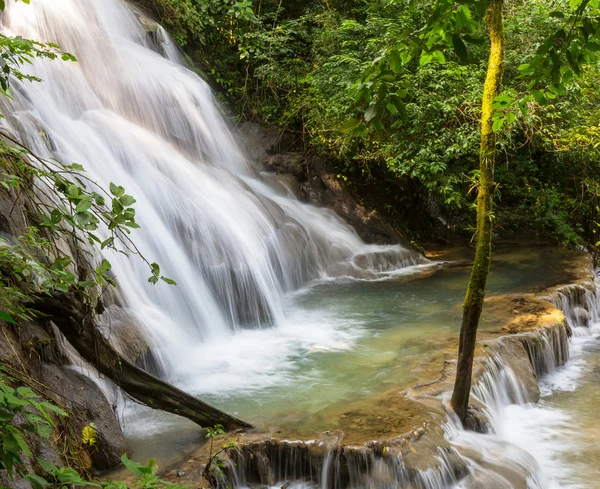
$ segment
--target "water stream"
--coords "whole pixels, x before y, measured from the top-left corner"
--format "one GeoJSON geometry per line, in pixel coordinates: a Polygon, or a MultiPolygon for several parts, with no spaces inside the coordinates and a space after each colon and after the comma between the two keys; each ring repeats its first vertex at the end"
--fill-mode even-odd
{"type": "MultiPolygon", "coordinates": [[[[111,181],[124,186],[137,200],[137,219],[143,229],[134,238],[143,253],[161,264],[164,274],[176,280],[178,287],[149,286],[145,266],[118,254],[109,254],[127,313],[150,340],[164,376],[181,387],[257,424],[294,423],[314,432],[325,419],[324,410],[372,395],[400,382],[415,382],[431,364],[430,358],[440,346],[455,339],[468,269],[443,269],[425,279],[415,276],[433,265],[418,254],[398,246],[370,246],[332,212],[310,206],[272,188],[245,159],[205,83],[183,65],[176,47],[162,28],[142,22],[138,13],[119,0],[35,0],[31,5],[11,2],[1,20],[2,33],[55,42],[76,55],[79,62],[37,61],[28,69],[44,82],[14,86],[14,102],[2,101],[3,125],[43,157],[81,163],[92,178],[106,188],[111,181]]],[[[470,487],[456,480],[443,453],[439,456],[443,470],[406,474],[401,459],[373,460],[392,475],[386,484],[365,483],[365,473],[358,470],[349,477],[354,487],[489,488],[519,487],[515,480],[527,478],[530,489],[598,488],[600,453],[594,407],[598,400],[599,321],[596,298],[588,298],[593,321],[589,329],[577,323],[568,298],[561,303],[576,332],[571,343],[571,360],[562,368],[543,351],[538,363],[543,399],[536,405],[523,403],[519,384],[501,361],[489,365],[489,388],[475,391],[487,408],[494,434],[481,435],[465,432],[450,421],[447,436],[473,471],[470,487]]],[[[490,293],[523,292],[551,285],[561,260],[531,250],[494,263],[490,293]]],[[[133,439],[153,439],[152,450],[196,433],[187,424],[133,407],[127,412],[125,428],[133,439]]],[[[336,460],[326,458],[316,482],[324,487],[336,487],[336,460]]]]}

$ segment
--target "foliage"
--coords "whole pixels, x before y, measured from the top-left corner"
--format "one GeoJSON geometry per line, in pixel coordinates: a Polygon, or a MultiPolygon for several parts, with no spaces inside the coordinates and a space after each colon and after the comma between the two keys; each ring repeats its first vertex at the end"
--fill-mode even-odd
{"type": "Polygon", "coordinates": [[[231,440],[223,444],[219,450],[213,453],[213,444],[218,437],[225,435],[225,432],[222,425],[216,425],[213,427],[206,428],[205,438],[210,440],[208,461],[203,472],[205,478],[209,481],[213,481],[213,486],[223,486],[227,487],[225,483],[225,474],[223,470],[225,466],[225,462],[221,457],[222,454],[231,450],[237,450],[237,444],[231,440]]]}
{"type": "MultiPolygon", "coordinates": [[[[34,224],[14,242],[0,237],[0,310],[5,321],[9,316],[26,320],[33,318],[36,314],[31,305],[39,295],[75,291],[92,301],[98,297],[98,291],[107,285],[116,285],[110,274],[111,264],[105,259],[95,265],[91,264],[97,251],[108,249],[139,257],[147,264],[151,272],[149,282],[156,284],[160,279],[172,285],[176,282],[161,275],[159,264],[148,262],[129,237],[130,231],[139,227],[135,220],[134,198],[126,193],[124,187],[111,183],[108,192],[86,176],[83,166],[77,163],[67,164],[39,157],[12,137],[0,130],[0,189],[12,194],[16,200],[23,198],[29,207],[30,219],[34,224]],[[72,249],[65,250],[61,243],[66,241],[72,249]]],[[[59,46],[16,37],[0,36],[0,56],[2,63],[0,74],[0,84],[7,98],[11,80],[42,81],[22,71],[22,65],[31,63],[36,58],[55,59],[60,56],[63,61],[77,61],[70,53],[61,52],[59,46]]],[[[1,1],[0,11],[6,6],[1,1]]]]}
{"type": "MultiPolygon", "coordinates": [[[[41,158],[7,134],[0,131],[0,192],[8,193],[15,203],[23,202],[26,218],[31,224],[23,234],[15,238],[0,237],[0,319],[16,325],[15,319],[30,320],[36,317],[35,300],[42,295],[73,292],[90,301],[96,300],[102,287],[116,284],[110,273],[111,265],[105,258],[93,267],[94,258],[101,250],[110,249],[141,258],[151,270],[150,282],[155,284],[160,280],[174,285],[172,280],[161,275],[159,264],[148,262],[129,237],[131,230],[139,227],[135,220],[134,198],[126,193],[124,188],[112,183],[107,191],[85,175],[85,169],[78,163],[67,164],[41,158]]],[[[120,482],[95,482],[88,480],[71,467],[59,467],[35,455],[29,444],[37,438],[49,442],[55,424],[53,416],[67,417],[67,413],[54,404],[44,400],[29,387],[11,387],[15,380],[0,373],[0,469],[5,470],[10,480],[23,479],[34,489],[50,488],[97,487],[116,489],[179,489],[185,487],[163,481],[156,476],[157,468],[153,460],[143,467],[123,456],[122,461],[136,477],[131,486],[120,482]]],[[[36,82],[41,80],[22,71],[22,65],[31,63],[38,58],[77,61],[71,54],[61,52],[59,46],[0,34],[0,55],[1,61],[0,84],[4,95],[10,98],[10,85],[14,80],[36,82]]],[[[81,444],[93,446],[96,442],[96,429],[92,423],[83,428],[81,444]]],[[[5,0],[0,0],[0,11],[5,9],[5,0]]]]}
{"type": "MultiPolygon", "coordinates": [[[[449,0],[419,2],[399,0],[304,1],[253,1],[248,22],[236,22],[222,10],[206,11],[211,2],[181,1],[178,16],[168,10],[171,0],[152,0],[153,8],[200,65],[204,74],[222,89],[242,119],[254,119],[286,129],[299,149],[335,160],[339,175],[346,185],[356,190],[375,188],[386,197],[379,200],[362,195],[389,215],[416,208],[440,218],[453,230],[459,232],[473,219],[473,181],[479,147],[479,110],[488,43],[481,24],[484,1],[468,0],[453,3],[449,0]],[[198,29],[194,14],[203,11],[203,29],[198,29]]],[[[597,51],[598,7],[596,0],[546,2],[517,0],[506,7],[507,64],[504,79],[505,91],[496,101],[495,123],[503,163],[497,169],[499,199],[496,228],[501,232],[527,229],[547,233],[561,242],[574,245],[594,244],[596,197],[585,189],[595,189],[598,134],[590,131],[598,117],[597,51]]]]}
{"type": "Polygon", "coordinates": [[[27,460],[32,457],[32,453],[23,433],[30,433],[49,440],[54,423],[49,413],[54,413],[60,416],[67,416],[64,411],[51,403],[43,402],[30,388],[24,387],[12,388],[5,381],[5,375],[1,375],[0,383],[0,468],[6,470],[10,478],[14,480],[15,475],[21,477],[30,482],[34,489],[40,488],[39,476],[30,473],[26,464],[27,460]]]}
{"type": "MultiPolygon", "coordinates": [[[[7,97],[10,83],[10,76],[20,81],[40,81],[40,79],[22,71],[21,66],[32,63],[33,60],[37,58],[54,60],[59,57],[64,61],[76,61],[75,57],[69,53],[62,52],[59,46],[53,43],[47,42],[45,43],[23,38],[19,36],[13,37],[6,36],[0,33],[0,56],[1,60],[0,65],[2,69],[0,71],[0,86],[7,97]]],[[[5,0],[0,0],[0,11],[5,10],[5,0]]],[[[26,4],[30,4],[30,0],[19,0],[26,4]]]]}
{"type": "MultiPolygon", "coordinates": [[[[123,455],[122,460],[126,468],[135,476],[135,480],[130,484],[109,481],[99,482],[90,481],[83,477],[74,469],[67,467],[59,467],[45,460],[35,456],[30,446],[36,437],[46,441],[50,439],[55,423],[53,416],[66,417],[67,413],[53,403],[45,401],[29,387],[19,386],[14,388],[9,385],[15,380],[1,373],[0,378],[0,468],[5,470],[11,481],[21,478],[28,482],[33,489],[69,489],[75,487],[100,487],[106,489],[185,489],[185,486],[167,483],[156,476],[157,467],[153,458],[145,465],[134,462],[123,455]],[[37,466],[37,470],[31,470],[37,466]]],[[[86,443],[85,432],[81,443],[86,443]]],[[[88,432],[87,444],[91,440],[88,432]]]]}

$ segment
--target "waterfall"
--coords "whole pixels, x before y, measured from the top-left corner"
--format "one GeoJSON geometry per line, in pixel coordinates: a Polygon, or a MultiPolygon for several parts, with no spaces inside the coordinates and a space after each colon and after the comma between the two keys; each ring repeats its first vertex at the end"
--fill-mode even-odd
{"type": "Polygon", "coordinates": [[[86,167],[87,175],[106,189],[112,181],[137,198],[137,220],[142,228],[133,238],[143,254],[161,265],[163,274],[177,281],[178,287],[150,286],[146,267],[117,253],[108,253],[122,297],[115,301],[126,304],[129,321],[138,323],[155,347],[171,380],[193,376],[204,367],[190,360],[202,356],[196,346],[227,336],[240,329],[278,325],[287,320],[286,295],[314,279],[344,275],[368,279],[379,278],[396,269],[424,262],[422,257],[399,246],[369,246],[333,212],[307,205],[271,187],[245,158],[206,84],[183,65],[176,45],[161,27],[152,24],[121,0],[37,0],[30,5],[11,1],[2,17],[2,33],[55,43],[78,58],[78,63],[38,60],[23,69],[44,80],[40,83],[19,83],[13,79],[14,101],[2,100],[3,124],[37,154],[67,163],[76,162],[86,167]]]}

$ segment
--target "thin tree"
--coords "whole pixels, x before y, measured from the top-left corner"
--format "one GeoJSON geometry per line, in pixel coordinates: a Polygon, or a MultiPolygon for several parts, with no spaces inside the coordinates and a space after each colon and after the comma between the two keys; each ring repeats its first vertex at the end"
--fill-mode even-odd
{"type": "Polygon", "coordinates": [[[496,156],[496,137],[493,128],[494,100],[500,95],[505,55],[505,41],[503,29],[503,0],[489,0],[485,16],[490,38],[490,52],[482,102],[480,158],[479,180],[477,186],[476,251],[475,257],[463,306],[463,313],[460,336],[457,370],[451,404],[458,417],[465,423],[467,414],[472,378],[472,370],[478,327],[483,307],[491,261],[492,243],[493,197],[495,188],[494,177],[494,168],[496,156]]]}

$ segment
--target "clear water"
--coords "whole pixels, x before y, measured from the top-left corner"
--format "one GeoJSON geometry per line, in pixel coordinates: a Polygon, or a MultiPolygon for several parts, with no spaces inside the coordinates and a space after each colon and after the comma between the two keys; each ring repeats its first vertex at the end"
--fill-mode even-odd
{"type": "Polygon", "coordinates": [[[598,423],[598,409],[600,405],[600,324],[595,324],[588,330],[580,329],[579,334],[573,338],[571,351],[572,357],[566,366],[546,377],[541,381],[542,399],[537,405],[512,405],[507,408],[503,422],[502,438],[526,450],[538,460],[546,485],[550,489],[597,489],[600,485],[600,423],[598,423]]]}
{"type": "MultiPolygon", "coordinates": [[[[203,398],[265,429],[290,428],[306,435],[331,428],[331,423],[345,409],[394,387],[402,388],[416,384],[424,378],[437,378],[445,353],[455,347],[460,326],[461,305],[469,273],[469,267],[432,267],[422,266],[408,275],[377,281],[361,281],[345,279],[318,281],[289,296],[290,322],[276,328],[235,332],[226,343],[207,343],[198,356],[198,375],[191,381],[187,379],[183,385],[203,398]]],[[[497,250],[489,284],[490,295],[528,291],[564,281],[564,261],[572,255],[553,248],[497,250]]],[[[196,429],[191,423],[132,405],[125,419],[127,431],[140,457],[156,453],[170,443],[184,450],[192,447],[196,429]]],[[[484,324],[481,329],[494,328],[494,324],[484,324]]]]}

